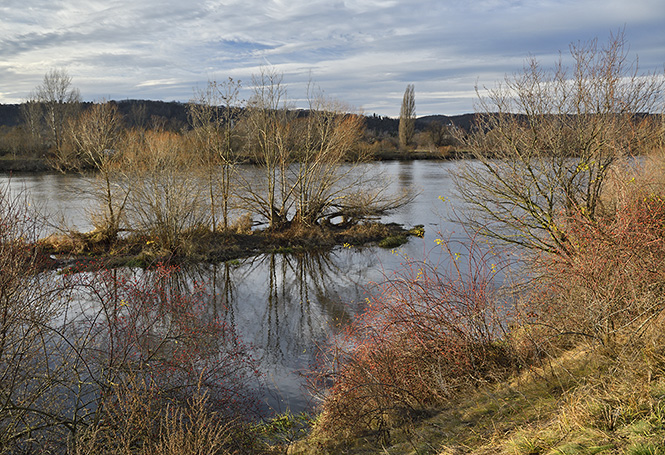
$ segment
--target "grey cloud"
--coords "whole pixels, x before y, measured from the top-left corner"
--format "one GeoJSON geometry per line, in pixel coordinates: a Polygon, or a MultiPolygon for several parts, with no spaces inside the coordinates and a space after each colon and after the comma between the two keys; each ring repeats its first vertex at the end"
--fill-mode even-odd
{"type": "Polygon", "coordinates": [[[625,24],[631,51],[639,53],[643,68],[663,63],[665,37],[662,31],[665,15],[659,0],[635,0],[629,4],[621,0],[541,0],[537,2],[504,0],[425,0],[417,3],[409,0],[189,0],[57,0],[50,2],[34,0],[4,0],[0,12],[5,18],[0,33],[0,52],[9,71],[0,71],[3,97],[30,90],[29,82],[39,81],[49,66],[68,66],[80,85],[83,96],[94,100],[100,96],[139,97],[188,100],[195,86],[204,84],[207,79],[231,76],[248,81],[261,65],[271,64],[283,71],[293,98],[301,98],[310,74],[329,95],[380,114],[396,115],[405,84],[415,82],[419,116],[435,112],[453,114],[472,111],[475,82],[490,85],[505,74],[518,71],[529,52],[546,64],[552,63],[559,49],[565,52],[570,41],[598,36],[601,41],[625,24]],[[177,84],[145,85],[147,81],[167,80],[178,80],[177,84]],[[431,97],[418,97],[419,90],[431,97]]]}

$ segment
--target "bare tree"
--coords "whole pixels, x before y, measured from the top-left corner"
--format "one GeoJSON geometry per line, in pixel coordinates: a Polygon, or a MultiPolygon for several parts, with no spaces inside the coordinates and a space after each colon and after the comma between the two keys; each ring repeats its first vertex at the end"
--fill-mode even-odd
{"type": "Polygon", "coordinates": [[[122,119],[114,103],[102,102],[95,104],[80,115],[78,119],[72,123],[71,132],[72,139],[77,149],[79,160],[84,167],[92,167],[97,171],[93,177],[96,198],[99,203],[100,211],[92,213],[92,221],[97,231],[101,232],[101,240],[108,241],[115,240],[120,229],[121,223],[130,189],[125,177],[122,144],[122,119]]]}
{"type": "Polygon", "coordinates": [[[263,170],[263,181],[259,182],[244,180],[245,192],[244,201],[256,210],[258,214],[268,220],[270,229],[280,229],[286,225],[288,213],[292,199],[290,196],[291,190],[288,180],[288,169],[290,162],[291,120],[293,116],[286,99],[286,89],[283,83],[283,75],[272,69],[262,69],[261,73],[253,77],[253,94],[248,102],[247,133],[247,145],[250,149],[250,153],[263,170]]]}
{"type": "Polygon", "coordinates": [[[33,101],[37,101],[42,109],[42,115],[46,128],[49,144],[56,154],[56,161],[66,162],[64,146],[66,124],[68,119],[72,117],[78,112],[81,99],[79,89],[72,87],[71,78],[65,69],[51,69],[44,77],[42,84],[36,87],[33,101]]]}
{"type": "Polygon", "coordinates": [[[221,222],[223,229],[227,229],[229,225],[229,215],[232,196],[231,185],[237,159],[237,148],[238,124],[241,113],[239,95],[241,83],[230,78],[221,84],[211,80],[206,88],[198,92],[196,98],[190,102],[188,111],[191,125],[193,129],[194,144],[201,159],[208,188],[208,195],[210,204],[211,230],[215,231],[218,225],[217,212],[221,208],[221,222]]]}
{"type": "Polygon", "coordinates": [[[436,148],[453,145],[455,141],[450,129],[448,125],[446,125],[439,121],[432,121],[427,127],[425,134],[430,147],[436,148]]]}
{"type": "Polygon", "coordinates": [[[362,167],[362,154],[356,155],[356,160],[348,160],[363,134],[364,124],[361,116],[350,114],[347,106],[327,98],[310,84],[307,95],[309,104],[307,111],[298,113],[289,109],[281,75],[266,71],[255,79],[255,93],[249,103],[248,128],[248,142],[261,169],[262,179],[244,178],[244,188],[238,195],[248,208],[269,222],[269,229],[283,229],[295,224],[309,227],[341,217],[343,225],[350,225],[368,217],[383,213],[400,206],[409,199],[403,195],[388,195],[384,181],[380,183],[369,169],[362,167]]]}
{"type": "Polygon", "coordinates": [[[461,138],[477,160],[467,164],[458,176],[458,187],[461,194],[473,209],[469,221],[481,227],[486,234],[503,241],[541,250],[566,254],[568,250],[568,240],[565,230],[565,218],[580,213],[592,222],[603,205],[603,191],[607,178],[624,158],[648,151],[654,118],[647,114],[662,112],[665,79],[656,73],[639,74],[637,61],[629,61],[623,33],[611,36],[607,45],[601,46],[595,40],[585,44],[572,44],[569,49],[574,66],[567,68],[561,57],[551,70],[544,70],[535,58],[528,59],[521,74],[506,78],[504,84],[488,91],[487,97],[480,97],[476,128],[470,135],[461,138]]]}
{"type": "Polygon", "coordinates": [[[295,122],[294,130],[296,139],[294,145],[293,164],[290,168],[295,210],[290,222],[309,227],[325,222],[330,225],[333,219],[340,218],[338,224],[348,226],[370,217],[380,215],[397,207],[409,200],[409,195],[390,195],[386,192],[385,180],[381,180],[370,168],[364,165],[364,155],[350,153],[356,149],[364,131],[364,121],[362,116],[354,114],[347,105],[325,97],[324,93],[310,85],[307,96],[309,105],[308,114],[295,122]]]}
{"type": "Polygon", "coordinates": [[[400,111],[399,128],[399,141],[401,149],[405,149],[412,143],[415,132],[415,121],[416,117],[414,84],[408,84],[404,94],[400,111]]]}
{"type": "Polygon", "coordinates": [[[41,122],[42,118],[42,109],[41,105],[34,94],[31,94],[29,98],[20,106],[21,116],[26,130],[30,137],[35,143],[40,141],[42,130],[42,126],[41,122]]]}

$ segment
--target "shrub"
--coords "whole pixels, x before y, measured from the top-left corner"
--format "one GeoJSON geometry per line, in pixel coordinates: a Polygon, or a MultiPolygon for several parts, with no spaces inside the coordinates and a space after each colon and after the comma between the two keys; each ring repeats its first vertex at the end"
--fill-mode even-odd
{"type": "Polygon", "coordinates": [[[201,188],[201,182],[195,171],[195,160],[185,149],[185,145],[178,135],[165,132],[150,131],[132,138],[128,146],[134,150],[127,154],[129,179],[133,183],[127,201],[127,224],[134,230],[141,232],[155,242],[158,247],[175,253],[190,239],[195,235],[197,226],[208,226],[209,214],[207,210],[207,202],[201,188]]]}
{"type": "Polygon", "coordinates": [[[556,340],[563,348],[584,338],[613,350],[635,342],[653,324],[662,324],[665,303],[665,195],[654,194],[639,188],[629,192],[616,202],[616,211],[599,217],[592,221],[582,214],[565,220],[572,253],[566,256],[551,255],[541,258],[537,265],[540,276],[536,289],[526,307],[531,316],[528,321],[539,331],[533,338],[556,340]]]}
{"type": "Polygon", "coordinates": [[[177,453],[169,450],[159,452],[158,447],[203,447],[218,436],[222,437],[215,447],[232,448],[246,445],[245,422],[257,412],[256,390],[258,375],[254,362],[233,329],[210,312],[208,296],[199,284],[187,288],[177,279],[176,268],[162,264],[150,271],[106,270],[74,273],[39,273],[39,254],[16,233],[28,234],[8,216],[22,212],[2,211],[3,219],[0,230],[0,330],[0,390],[5,398],[0,405],[0,448],[8,453],[30,453],[38,448],[47,452],[62,453],[68,449],[76,453],[142,453],[143,448],[152,446],[151,453],[177,453]]]}
{"type": "Polygon", "coordinates": [[[196,284],[189,290],[178,279],[176,267],[160,264],[155,270],[141,271],[132,276],[128,271],[104,270],[91,274],[80,274],[68,277],[70,286],[76,291],[70,311],[73,316],[67,329],[75,341],[74,350],[80,367],[71,372],[85,382],[94,381],[102,390],[90,390],[91,399],[104,401],[104,391],[138,378],[171,400],[183,402],[195,395],[196,390],[202,386],[210,402],[230,418],[249,414],[253,408],[252,384],[257,374],[253,361],[232,327],[209,312],[207,295],[201,285],[196,284]]]}
{"type": "Polygon", "coordinates": [[[365,431],[376,431],[380,437],[387,437],[391,428],[404,424],[430,407],[446,400],[472,385],[501,377],[512,364],[510,349],[500,340],[504,330],[499,320],[502,301],[494,277],[505,266],[495,254],[472,239],[463,252],[454,252],[451,243],[442,240],[438,241],[449,255],[449,265],[430,264],[426,261],[409,261],[405,268],[379,285],[372,298],[367,299],[367,307],[343,335],[334,341],[321,359],[325,367],[316,378],[321,384],[332,380],[332,385],[323,404],[323,412],[316,430],[323,434],[352,436],[365,431]]]}
{"type": "Polygon", "coordinates": [[[0,450],[20,445],[24,450],[42,445],[41,435],[48,432],[62,436],[62,428],[57,429],[61,400],[50,394],[50,386],[61,370],[51,363],[54,359],[49,349],[51,338],[44,330],[44,324],[57,315],[59,309],[60,289],[47,277],[39,273],[44,266],[45,258],[34,245],[38,232],[38,225],[29,210],[29,202],[23,194],[11,195],[8,184],[0,186],[0,397],[0,450]]]}

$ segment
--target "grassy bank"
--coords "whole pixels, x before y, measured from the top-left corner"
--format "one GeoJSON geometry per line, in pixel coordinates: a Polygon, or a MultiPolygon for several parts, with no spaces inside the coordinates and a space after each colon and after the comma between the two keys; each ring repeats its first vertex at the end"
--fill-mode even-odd
{"type": "Polygon", "coordinates": [[[334,453],[363,454],[375,453],[398,454],[515,454],[524,455],[547,454],[662,454],[664,446],[665,381],[662,377],[664,364],[662,356],[657,362],[646,364],[634,359],[626,363],[587,347],[581,346],[566,352],[541,367],[535,367],[494,384],[487,384],[465,391],[418,420],[392,430],[390,442],[378,442],[376,435],[368,434],[342,444],[335,444],[317,434],[292,446],[289,454],[334,453]]]}

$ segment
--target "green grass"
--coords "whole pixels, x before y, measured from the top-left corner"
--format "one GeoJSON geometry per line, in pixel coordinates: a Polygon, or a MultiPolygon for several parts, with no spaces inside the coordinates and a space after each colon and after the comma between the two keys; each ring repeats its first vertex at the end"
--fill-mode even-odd
{"type": "Polygon", "coordinates": [[[379,247],[389,249],[398,247],[408,242],[408,238],[403,235],[393,235],[385,238],[379,241],[378,244],[379,247]]]}

